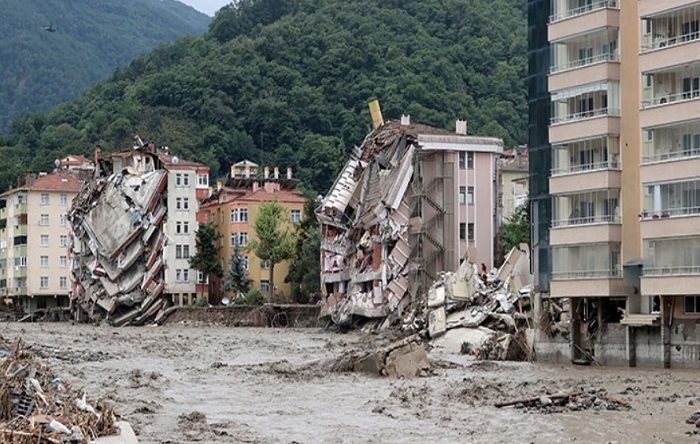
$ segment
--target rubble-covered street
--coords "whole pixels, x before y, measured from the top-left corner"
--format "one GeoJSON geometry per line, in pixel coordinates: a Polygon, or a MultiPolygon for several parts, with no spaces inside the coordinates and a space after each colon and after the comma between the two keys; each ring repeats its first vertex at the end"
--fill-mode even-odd
{"type": "Polygon", "coordinates": [[[84,388],[89,398],[113,401],[115,410],[136,429],[140,443],[232,443],[412,443],[416,442],[525,443],[697,443],[698,436],[689,435],[697,428],[685,422],[700,408],[700,384],[694,371],[546,365],[520,362],[475,361],[472,355],[450,354],[436,347],[428,352],[431,368],[424,377],[405,379],[372,376],[365,373],[330,371],[340,357],[366,349],[368,343],[384,345],[379,336],[329,333],[321,330],[260,329],[184,326],[176,324],[147,328],[49,324],[6,324],[0,326],[0,335],[10,342],[19,336],[59,375],[78,390],[84,388]],[[615,400],[629,404],[629,408],[609,409],[615,400]],[[527,401],[499,408],[495,404],[520,400],[527,401]],[[579,394],[558,404],[560,394],[579,394]],[[586,408],[571,409],[571,402],[586,408]]]}

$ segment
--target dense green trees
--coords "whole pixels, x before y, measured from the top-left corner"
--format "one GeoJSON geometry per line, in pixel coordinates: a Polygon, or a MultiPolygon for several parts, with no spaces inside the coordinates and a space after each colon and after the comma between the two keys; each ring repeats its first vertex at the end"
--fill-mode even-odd
{"type": "Polygon", "coordinates": [[[0,78],[0,131],[7,130],[11,118],[30,111],[46,111],[58,104],[76,97],[95,81],[109,76],[116,67],[125,65],[135,57],[165,41],[171,41],[185,34],[202,34],[210,22],[210,18],[175,0],[118,0],[102,1],[80,0],[4,0],[0,17],[0,62],[3,74],[0,78]],[[46,32],[43,27],[53,24],[55,32],[46,32]]]}
{"type": "Polygon", "coordinates": [[[503,137],[507,146],[526,142],[526,34],[525,3],[521,0],[436,0],[375,2],[370,0],[245,0],[219,10],[204,37],[189,37],[163,45],[116,71],[110,80],[97,83],[81,97],[44,115],[28,115],[13,122],[11,136],[1,143],[24,167],[49,168],[53,159],[70,149],[88,152],[98,143],[106,150],[125,149],[135,133],[168,147],[179,156],[210,163],[214,175],[226,173],[231,163],[246,158],[263,164],[293,167],[308,189],[324,194],[330,186],[349,146],[361,143],[370,126],[367,102],[378,97],[386,119],[410,113],[412,120],[451,129],[457,117],[469,119],[469,133],[503,137]]]}

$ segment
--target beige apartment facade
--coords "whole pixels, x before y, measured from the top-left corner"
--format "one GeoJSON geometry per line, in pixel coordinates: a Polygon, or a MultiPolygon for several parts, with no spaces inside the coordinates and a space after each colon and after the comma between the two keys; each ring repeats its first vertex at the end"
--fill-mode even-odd
{"type": "Polygon", "coordinates": [[[540,296],[557,301],[568,311],[570,338],[561,348],[545,345],[543,355],[564,356],[575,362],[598,362],[635,365],[700,366],[700,337],[694,332],[700,317],[700,93],[700,1],[656,0],[551,0],[547,30],[550,52],[547,85],[551,101],[548,136],[552,154],[548,188],[551,195],[551,219],[548,242],[551,247],[551,278],[549,292],[540,296]]]}
{"type": "Polygon", "coordinates": [[[63,170],[37,177],[29,176],[22,179],[23,184],[0,195],[0,289],[4,302],[12,308],[28,313],[38,310],[68,307],[70,286],[69,227],[67,216],[73,198],[81,188],[83,182],[72,172],[63,170]]]}

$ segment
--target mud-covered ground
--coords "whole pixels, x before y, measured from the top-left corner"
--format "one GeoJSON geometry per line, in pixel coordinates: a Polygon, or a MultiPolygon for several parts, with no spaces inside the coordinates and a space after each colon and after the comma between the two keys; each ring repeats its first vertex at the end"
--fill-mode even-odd
{"type": "Polygon", "coordinates": [[[0,333],[6,340],[21,337],[63,378],[87,390],[88,396],[107,398],[139,434],[140,443],[476,443],[700,443],[700,437],[686,434],[696,428],[684,421],[700,407],[700,379],[695,371],[559,366],[524,363],[472,362],[461,356],[429,354],[436,363],[435,375],[411,380],[394,380],[361,374],[328,372],[329,364],[338,357],[363,347],[374,338],[357,334],[338,334],[317,330],[260,329],[177,326],[120,328],[51,324],[0,324],[0,333]],[[494,403],[510,399],[591,388],[607,390],[610,396],[630,403],[631,411],[588,410],[549,414],[510,407],[495,409],[494,403]]]}

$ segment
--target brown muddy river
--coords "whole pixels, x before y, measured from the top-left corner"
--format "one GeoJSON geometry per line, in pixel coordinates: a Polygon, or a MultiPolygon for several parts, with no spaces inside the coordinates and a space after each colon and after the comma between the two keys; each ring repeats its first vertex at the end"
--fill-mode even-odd
{"type": "Polygon", "coordinates": [[[360,334],[337,334],[314,329],[305,330],[202,327],[171,325],[159,327],[120,328],[50,324],[6,324],[0,325],[0,335],[9,340],[20,336],[64,379],[87,390],[88,396],[110,399],[121,416],[132,424],[142,443],[496,443],[700,443],[700,437],[686,434],[696,429],[684,421],[700,407],[700,379],[697,371],[561,366],[526,363],[475,363],[462,356],[429,354],[438,364],[433,376],[409,380],[397,380],[352,373],[330,373],[326,363],[371,340],[360,334]],[[629,403],[631,411],[588,410],[548,414],[514,407],[494,408],[495,402],[584,389],[606,389],[609,396],[629,403]]]}

